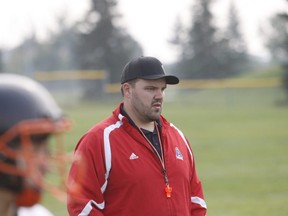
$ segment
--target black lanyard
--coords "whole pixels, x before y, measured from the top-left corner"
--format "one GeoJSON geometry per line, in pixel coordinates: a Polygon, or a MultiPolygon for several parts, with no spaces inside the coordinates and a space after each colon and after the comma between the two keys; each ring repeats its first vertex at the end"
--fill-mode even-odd
{"type": "Polygon", "coordinates": [[[156,122],[155,124],[155,128],[153,132],[148,131],[144,129],[139,129],[142,134],[148,142],[152,148],[159,159],[161,163],[162,169],[163,174],[165,183],[165,188],[166,197],[169,198],[171,197],[172,188],[170,187],[166,170],[165,162],[163,154],[163,150],[159,132],[156,122]],[[145,135],[149,133],[149,136],[145,135]],[[143,134],[145,133],[146,131],[146,134],[143,134]],[[159,148],[159,150],[156,149],[159,148]]]}

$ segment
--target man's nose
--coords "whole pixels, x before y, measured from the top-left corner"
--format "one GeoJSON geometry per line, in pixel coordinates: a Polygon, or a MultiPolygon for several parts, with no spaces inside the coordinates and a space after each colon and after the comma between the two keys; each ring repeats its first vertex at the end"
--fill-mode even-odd
{"type": "Polygon", "coordinates": [[[161,89],[157,90],[156,93],[155,98],[163,98],[165,94],[165,92],[161,89]]]}

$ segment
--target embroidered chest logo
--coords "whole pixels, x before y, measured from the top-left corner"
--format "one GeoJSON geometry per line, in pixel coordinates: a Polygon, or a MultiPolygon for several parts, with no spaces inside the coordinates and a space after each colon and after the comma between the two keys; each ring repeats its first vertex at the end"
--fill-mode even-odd
{"type": "Polygon", "coordinates": [[[129,158],[130,160],[134,160],[140,158],[134,153],[132,153],[129,158]]]}
{"type": "Polygon", "coordinates": [[[182,160],[183,160],[183,156],[178,148],[178,147],[175,148],[176,154],[176,158],[182,160]]]}

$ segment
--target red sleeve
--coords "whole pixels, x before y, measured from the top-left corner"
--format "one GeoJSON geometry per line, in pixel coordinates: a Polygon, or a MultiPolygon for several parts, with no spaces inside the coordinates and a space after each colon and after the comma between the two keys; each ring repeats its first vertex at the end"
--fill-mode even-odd
{"type": "MultiPolygon", "coordinates": [[[[197,174],[196,169],[195,160],[193,156],[191,148],[190,148],[191,152],[191,156],[192,172],[192,177],[190,181],[191,187],[190,186],[191,190],[191,216],[205,216],[207,211],[207,207],[204,198],[203,190],[201,182],[198,177],[197,174]]],[[[190,143],[189,146],[190,147],[190,143]]]]}
{"type": "Polygon", "coordinates": [[[207,208],[206,203],[204,199],[202,186],[201,183],[198,178],[196,173],[195,173],[192,180],[191,181],[192,188],[191,195],[191,216],[205,216],[206,214],[207,208]]]}
{"type": "Polygon", "coordinates": [[[85,216],[103,216],[102,211],[105,205],[103,195],[101,191],[101,187],[106,184],[105,175],[105,166],[103,152],[103,145],[97,140],[96,136],[91,133],[87,133],[87,134],[83,136],[76,147],[74,157],[75,155],[75,159],[72,164],[68,175],[67,188],[67,208],[70,216],[74,216],[78,215],[85,216]],[[97,167],[94,165],[97,164],[97,167]]]}

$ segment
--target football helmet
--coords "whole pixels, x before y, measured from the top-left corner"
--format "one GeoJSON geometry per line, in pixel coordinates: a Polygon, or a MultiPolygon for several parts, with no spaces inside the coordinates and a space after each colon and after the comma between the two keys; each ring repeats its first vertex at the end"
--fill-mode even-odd
{"type": "MultiPolygon", "coordinates": [[[[20,75],[5,73],[0,74],[0,188],[5,188],[17,194],[16,200],[17,206],[31,206],[38,202],[41,196],[42,189],[50,189],[44,179],[43,171],[39,171],[39,167],[36,153],[35,146],[43,144],[43,142],[47,144],[47,140],[56,135],[57,137],[69,130],[71,124],[69,120],[63,116],[62,111],[46,88],[37,82],[30,78],[20,75]]],[[[58,159],[60,165],[59,170],[59,175],[63,175],[63,166],[66,166],[65,160],[63,143],[58,143],[53,140],[55,144],[50,150],[58,155],[52,157],[58,159]]],[[[52,192],[58,191],[53,187],[52,192]]],[[[62,179],[64,182],[65,176],[62,179]]]]}

